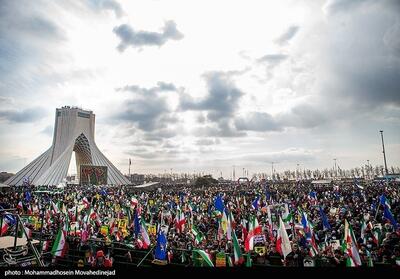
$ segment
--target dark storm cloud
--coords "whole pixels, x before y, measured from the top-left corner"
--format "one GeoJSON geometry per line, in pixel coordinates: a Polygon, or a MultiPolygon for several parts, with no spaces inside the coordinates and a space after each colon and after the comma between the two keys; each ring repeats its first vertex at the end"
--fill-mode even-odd
{"type": "Polygon", "coordinates": [[[164,26],[161,32],[137,31],[127,24],[123,24],[113,29],[113,32],[119,37],[121,41],[117,48],[122,53],[126,48],[130,46],[134,48],[140,48],[146,46],[161,46],[165,44],[168,40],[180,40],[185,36],[178,30],[174,21],[170,20],[171,21],[166,21],[164,26]]]}
{"type": "Polygon", "coordinates": [[[106,10],[110,10],[113,11],[116,17],[121,17],[124,13],[124,12],[121,6],[117,1],[113,0],[86,0],[87,5],[93,10],[98,11],[106,10]]]}
{"type": "Polygon", "coordinates": [[[283,129],[282,128],[272,116],[267,113],[259,112],[253,112],[248,114],[244,117],[239,117],[235,119],[235,127],[239,130],[256,131],[260,132],[271,131],[280,131],[283,129]]]}
{"type": "Polygon", "coordinates": [[[296,35],[299,30],[299,26],[290,26],[282,35],[278,37],[275,41],[277,44],[282,45],[286,44],[296,35]]]}
{"type": "Polygon", "coordinates": [[[30,108],[29,109],[19,110],[0,110],[0,120],[4,120],[11,123],[31,123],[41,119],[42,118],[46,115],[42,108],[30,108]]]}

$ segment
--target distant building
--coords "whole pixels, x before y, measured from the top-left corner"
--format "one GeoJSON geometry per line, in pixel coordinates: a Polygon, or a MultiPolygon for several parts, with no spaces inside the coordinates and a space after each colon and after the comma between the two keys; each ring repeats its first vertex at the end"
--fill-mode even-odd
{"type": "Polygon", "coordinates": [[[12,173],[4,172],[0,172],[0,183],[2,183],[11,177],[15,175],[12,173]]]}
{"type": "Polygon", "coordinates": [[[138,174],[134,173],[136,174],[131,174],[130,180],[132,184],[137,185],[139,185],[144,184],[145,180],[145,178],[144,174],[138,174]]]}

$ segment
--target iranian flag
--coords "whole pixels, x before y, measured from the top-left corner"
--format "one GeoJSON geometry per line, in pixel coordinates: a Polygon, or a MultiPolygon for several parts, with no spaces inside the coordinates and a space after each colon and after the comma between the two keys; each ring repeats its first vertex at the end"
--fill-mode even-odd
{"type": "Polygon", "coordinates": [[[9,225],[7,221],[6,222],[6,218],[3,218],[2,226],[1,228],[1,232],[0,236],[1,236],[7,232],[9,227],[9,225]]]}
{"type": "Polygon", "coordinates": [[[236,226],[236,222],[232,213],[232,211],[230,211],[229,216],[229,217],[231,224],[232,228],[235,228],[236,226]]]}
{"type": "Polygon", "coordinates": [[[193,251],[198,253],[201,256],[208,267],[214,267],[214,265],[209,254],[203,250],[197,249],[198,250],[193,250],[193,251]]]}
{"type": "Polygon", "coordinates": [[[60,213],[60,209],[59,209],[58,205],[56,205],[52,200],[52,204],[51,202],[52,206],[52,208],[53,214],[57,214],[60,213]]]}
{"type": "Polygon", "coordinates": [[[235,265],[239,265],[243,263],[244,262],[244,258],[242,254],[240,246],[236,235],[233,229],[232,231],[233,246],[234,250],[234,263],[235,265]]]}
{"type": "Polygon", "coordinates": [[[309,239],[307,240],[310,246],[309,253],[310,256],[313,257],[317,256],[319,253],[318,246],[317,246],[313,232],[311,232],[311,239],[309,239]]]}
{"type": "Polygon", "coordinates": [[[90,206],[90,204],[87,198],[85,196],[82,201],[85,208],[88,209],[90,206]]]}
{"type": "Polygon", "coordinates": [[[23,206],[22,201],[19,201],[18,205],[17,203],[17,208],[22,210],[23,208],[23,206]]]}
{"type": "Polygon", "coordinates": [[[26,234],[29,239],[32,238],[32,230],[29,228],[25,226],[24,225],[24,229],[26,234]]]}
{"type": "Polygon", "coordinates": [[[65,253],[66,242],[65,235],[65,231],[64,231],[60,229],[61,230],[59,230],[52,248],[52,250],[51,252],[53,256],[64,257],[65,253]]]}
{"type": "Polygon", "coordinates": [[[176,216],[175,219],[175,225],[178,233],[183,233],[185,222],[185,218],[184,214],[178,205],[176,216]]]}
{"type": "Polygon", "coordinates": [[[375,243],[378,247],[381,241],[381,238],[382,232],[380,224],[379,224],[375,226],[374,227],[372,230],[372,235],[374,243],[375,243]]]}
{"type": "Polygon", "coordinates": [[[365,234],[367,227],[367,223],[366,225],[365,219],[362,223],[361,228],[361,239],[362,239],[364,244],[366,243],[366,239],[365,234]]]}
{"type": "Polygon", "coordinates": [[[344,240],[346,244],[346,248],[345,252],[347,253],[349,257],[348,259],[347,266],[361,266],[361,261],[358,250],[357,243],[353,230],[350,224],[345,219],[345,235],[344,240]]]}
{"type": "Polygon", "coordinates": [[[191,233],[193,234],[194,238],[194,239],[197,244],[201,242],[204,238],[203,234],[198,230],[196,226],[193,225],[191,228],[191,233]]]}
{"type": "Polygon", "coordinates": [[[89,215],[90,219],[95,220],[97,218],[97,214],[95,210],[91,207],[89,215]]]}
{"type": "Polygon", "coordinates": [[[245,251],[248,252],[252,250],[253,250],[254,242],[254,236],[261,234],[262,230],[261,231],[261,227],[259,224],[256,216],[253,216],[249,226],[249,230],[245,241],[245,251]]]}
{"type": "Polygon", "coordinates": [[[148,248],[150,244],[150,240],[149,236],[147,232],[146,225],[142,217],[141,220],[141,235],[143,240],[142,244],[142,248],[145,249],[147,249],[148,248]]]}
{"type": "Polygon", "coordinates": [[[227,229],[226,233],[227,237],[227,240],[232,240],[232,230],[233,232],[232,225],[232,221],[231,217],[232,219],[231,215],[228,215],[227,229]]]}
{"type": "Polygon", "coordinates": [[[50,245],[50,241],[49,240],[45,240],[42,245],[42,252],[45,252],[49,249],[50,245]]]}
{"type": "Polygon", "coordinates": [[[67,234],[70,230],[70,221],[68,215],[69,214],[66,214],[64,219],[64,223],[63,230],[67,232],[67,234]]]}
{"type": "Polygon", "coordinates": [[[137,206],[138,202],[138,200],[134,197],[132,197],[131,200],[130,204],[132,208],[135,208],[137,206]]]}
{"type": "Polygon", "coordinates": [[[276,247],[277,251],[286,258],[287,255],[292,251],[291,246],[287,233],[286,229],[281,217],[279,217],[279,226],[277,238],[276,247]]]}

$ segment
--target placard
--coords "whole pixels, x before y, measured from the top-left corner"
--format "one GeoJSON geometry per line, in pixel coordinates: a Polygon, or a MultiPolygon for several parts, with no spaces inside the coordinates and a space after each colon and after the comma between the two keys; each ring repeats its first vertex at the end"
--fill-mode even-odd
{"type": "Polygon", "coordinates": [[[117,220],[118,228],[121,229],[126,229],[127,224],[128,222],[127,218],[123,218],[125,219],[119,219],[117,220]]]}
{"type": "Polygon", "coordinates": [[[155,235],[157,234],[157,230],[156,225],[147,224],[147,228],[149,235],[155,235]]]}
{"type": "Polygon", "coordinates": [[[226,257],[225,253],[221,252],[220,252],[216,254],[216,267],[226,267],[226,257]]]}

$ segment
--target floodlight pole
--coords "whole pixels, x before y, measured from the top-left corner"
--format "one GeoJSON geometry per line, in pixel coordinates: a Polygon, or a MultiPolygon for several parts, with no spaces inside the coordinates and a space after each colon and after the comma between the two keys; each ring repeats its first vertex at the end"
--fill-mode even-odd
{"type": "Polygon", "coordinates": [[[388,175],[388,170],[387,166],[386,157],[384,143],[383,134],[383,130],[380,130],[382,144],[383,152],[384,161],[385,169],[385,174],[388,175]]]}

